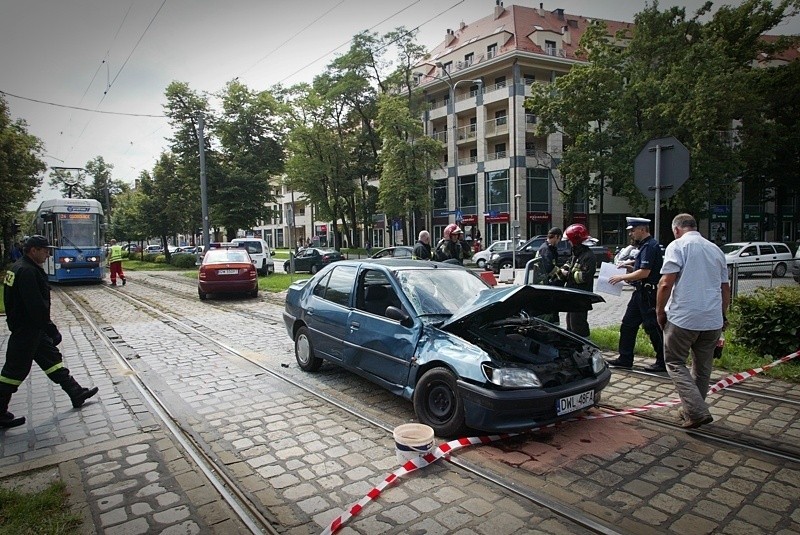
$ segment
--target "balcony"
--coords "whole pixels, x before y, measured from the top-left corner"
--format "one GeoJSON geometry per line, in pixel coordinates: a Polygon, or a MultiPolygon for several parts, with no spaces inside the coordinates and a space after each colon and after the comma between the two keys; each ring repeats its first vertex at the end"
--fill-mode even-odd
{"type": "Polygon", "coordinates": [[[539,149],[526,149],[526,166],[531,167],[551,167],[552,161],[552,156],[543,150],[539,149]]]}
{"type": "Polygon", "coordinates": [[[489,153],[485,156],[487,161],[492,161],[502,159],[504,159],[508,157],[507,151],[497,151],[499,152],[489,153]]]}
{"type": "Polygon", "coordinates": [[[564,48],[547,47],[544,49],[545,55],[557,57],[564,58],[566,57],[566,55],[564,48]]]}
{"type": "Polygon", "coordinates": [[[471,124],[457,128],[456,133],[458,142],[473,140],[477,138],[477,124],[471,124]]]}
{"type": "Polygon", "coordinates": [[[505,116],[494,118],[485,122],[485,134],[488,138],[488,136],[502,135],[507,135],[509,130],[508,123],[508,118],[505,116]]]}
{"type": "Polygon", "coordinates": [[[444,144],[447,144],[448,139],[447,130],[444,130],[439,132],[435,132],[430,136],[434,139],[444,144]]]}
{"type": "Polygon", "coordinates": [[[463,167],[468,165],[477,163],[479,157],[475,156],[468,156],[470,157],[463,158],[459,158],[458,163],[459,167],[463,167]]]}
{"type": "Polygon", "coordinates": [[[526,132],[535,132],[537,121],[537,116],[530,114],[525,114],[525,122],[526,132]]]}

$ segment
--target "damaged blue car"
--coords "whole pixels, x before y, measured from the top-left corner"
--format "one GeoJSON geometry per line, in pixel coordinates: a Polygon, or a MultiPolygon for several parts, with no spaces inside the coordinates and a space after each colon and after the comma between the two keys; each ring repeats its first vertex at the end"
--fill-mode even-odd
{"type": "Polygon", "coordinates": [[[398,259],[371,259],[338,261],[317,273],[313,278],[296,282],[289,288],[283,316],[287,332],[294,341],[297,364],[305,371],[315,372],[326,360],[351,371],[411,401],[419,421],[432,427],[439,437],[459,436],[472,430],[494,433],[517,432],[567,418],[599,403],[601,390],[608,384],[611,375],[599,350],[592,342],[537,317],[547,313],[587,310],[604,299],[596,294],[573,289],[528,285],[494,289],[464,267],[449,264],[398,259]]]}

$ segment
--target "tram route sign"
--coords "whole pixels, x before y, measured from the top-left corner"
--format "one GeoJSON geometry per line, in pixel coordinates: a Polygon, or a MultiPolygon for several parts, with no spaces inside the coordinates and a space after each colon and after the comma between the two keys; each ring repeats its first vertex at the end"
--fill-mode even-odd
{"type": "Polygon", "coordinates": [[[634,164],[634,181],[637,188],[644,196],[652,200],[656,199],[656,174],[660,188],[660,199],[664,200],[673,196],[689,177],[690,163],[689,151],[681,142],[674,137],[651,139],[636,157],[634,164]],[[656,166],[659,161],[658,169],[656,166]]]}

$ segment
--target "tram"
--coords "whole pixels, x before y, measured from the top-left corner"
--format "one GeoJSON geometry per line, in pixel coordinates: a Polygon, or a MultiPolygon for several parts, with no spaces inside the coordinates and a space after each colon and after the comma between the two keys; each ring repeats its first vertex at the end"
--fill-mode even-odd
{"type": "Polygon", "coordinates": [[[104,242],[105,228],[103,208],[97,200],[65,198],[43,201],[37,210],[33,225],[32,234],[39,234],[45,236],[51,244],[52,253],[43,266],[50,282],[83,281],[91,281],[102,282],[104,275],[104,242]]]}

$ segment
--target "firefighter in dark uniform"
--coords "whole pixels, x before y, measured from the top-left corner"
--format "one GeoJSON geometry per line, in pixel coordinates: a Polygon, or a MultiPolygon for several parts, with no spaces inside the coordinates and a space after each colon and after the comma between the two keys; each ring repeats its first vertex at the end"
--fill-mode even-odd
{"type": "Polygon", "coordinates": [[[622,320],[619,344],[619,357],[607,363],[613,367],[631,369],[634,361],[634,347],[639,327],[643,326],[650,339],[656,354],[656,360],[653,365],[645,367],[646,372],[666,372],[663,347],[663,334],[658,324],[655,311],[657,288],[660,277],[660,272],[663,262],[663,256],[660,245],[655,238],[650,235],[649,219],[628,216],[627,220],[629,233],[640,250],[633,263],[626,266],[628,274],[611,276],[608,283],[615,284],[625,281],[633,285],[634,290],[622,320]]]}
{"type": "MultiPolygon", "coordinates": [[[[536,258],[540,258],[540,264],[538,268],[538,275],[535,280],[535,284],[552,285],[563,285],[563,282],[559,284],[557,274],[559,270],[558,259],[558,251],[557,244],[562,239],[563,233],[561,229],[557,227],[553,227],[548,232],[546,240],[540,247],[537,252],[536,258]]],[[[560,323],[558,311],[545,314],[536,317],[557,325],[560,323]]]]}
{"type": "MultiPolygon", "coordinates": [[[[570,262],[564,265],[556,274],[559,279],[564,282],[565,287],[579,289],[592,292],[594,279],[597,268],[596,260],[593,251],[588,247],[597,243],[596,239],[590,236],[587,228],[581,224],[572,224],[564,232],[564,237],[572,244],[572,256],[570,262]]],[[[590,337],[590,331],[588,321],[588,311],[567,312],[566,321],[568,330],[586,338],[590,337]]]]}
{"type": "Polygon", "coordinates": [[[24,256],[12,265],[4,280],[4,296],[8,325],[11,332],[8,342],[5,362],[0,375],[0,427],[9,428],[25,424],[25,417],[16,417],[7,410],[11,397],[29,374],[33,360],[43,370],[49,379],[61,386],[71,399],[73,407],[78,408],[99,391],[97,387],[89,389],[80,386],[71,375],[63,363],[61,354],[57,347],[62,338],[57,328],[50,319],[50,289],[47,276],[41,266],[50,254],[48,241],[45,237],[36,235],[27,239],[23,247],[24,256]]]}

